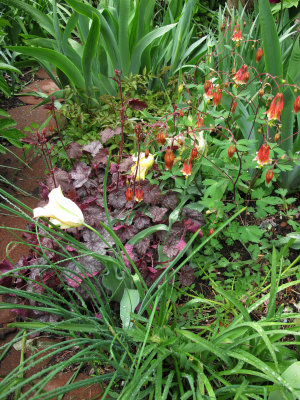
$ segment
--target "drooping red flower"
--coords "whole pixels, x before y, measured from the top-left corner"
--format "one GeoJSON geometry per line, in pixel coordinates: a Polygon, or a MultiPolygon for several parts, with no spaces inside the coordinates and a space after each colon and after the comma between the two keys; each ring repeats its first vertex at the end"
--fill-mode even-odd
{"type": "Polygon", "coordinates": [[[282,113],[284,103],[283,102],[283,94],[278,92],[272,101],[269,109],[266,113],[268,117],[268,120],[271,121],[277,120],[280,121],[281,111],[282,113]]]}
{"type": "Polygon", "coordinates": [[[213,101],[216,106],[218,106],[220,103],[222,95],[222,91],[219,87],[218,89],[216,89],[213,95],[213,101]]]}
{"type": "Polygon", "coordinates": [[[263,166],[271,163],[269,156],[270,151],[268,143],[263,143],[260,148],[258,152],[255,154],[257,154],[255,158],[254,157],[254,161],[258,161],[257,162],[260,167],[264,167],[263,166]]]}
{"type": "Polygon", "coordinates": [[[236,24],[234,30],[232,38],[233,41],[237,42],[237,44],[242,40],[242,36],[240,26],[239,24],[236,24]]]}
{"type": "Polygon", "coordinates": [[[247,65],[244,64],[235,74],[233,78],[234,82],[238,85],[241,85],[247,83],[247,80],[248,82],[250,75],[248,71],[247,73],[247,65]]]}
{"type": "Polygon", "coordinates": [[[298,113],[300,110],[300,95],[295,99],[293,111],[294,113],[298,113]]]}
{"type": "Polygon", "coordinates": [[[228,156],[230,160],[231,160],[236,150],[236,146],[232,144],[231,144],[228,149],[228,156]]]}
{"type": "Polygon", "coordinates": [[[256,53],[256,62],[259,62],[261,59],[263,55],[263,51],[262,48],[258,48],[257,52],[256,53]]]}
{"type": "Polygon", "coordinates": [[[165,162],[165,167],[166,165],[167,170],[172,170],[173,165],[175,158],[175,156],[172,150],[170,149],[166,151],[164,158],[165,162]]]}
{"type": "Polygon", "coordinates": [[[143,190],[141,186],[139,188],[138,186],[135,190],[135,199],[137,202],[141,202],[143,199],[143,190]]]}
{"type": "Polygon", "coordinates": [[[212,86],[212,82],[208,80],[209,81],[205,81],[204,88],[205,93],[207,93],[212,86]]]}
{"type": "Polygon", "coordinates": [[[126,191],[126,199],[129,203],[132,199],[133,197],[133,192],[132,188],[129,187],[126,191]]]}
{"type": "Polygon", "coordinates": [[[271,179],[272,181],[273,175],[273,169],[269,170],[268,170],[266,174],[266,182],[267,184],[270,183],[271,179]]]}
{"type": "Polygon", "coordinates": [[[211,81],[206,81],[204,85],[204,96],[206,100],[211,100],[213,97],[213,85],[211,81]]]}
{"type": "Polygon", "coordinates": [[[192,171],[192,161],[188,158],[189,159],[185,159],[182,170],[181,171],[186,177],[190,175],[191,175],[192,171]]]}

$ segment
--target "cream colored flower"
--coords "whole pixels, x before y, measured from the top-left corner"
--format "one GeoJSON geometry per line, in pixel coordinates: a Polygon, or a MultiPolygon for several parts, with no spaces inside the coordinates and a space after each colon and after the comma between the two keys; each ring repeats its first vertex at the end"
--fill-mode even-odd
{"type": "Polygon", "coordinates": [[[133,156],[133,160],[136,161],[134,165],[131,168],[131,173],[134,177],[136,175],[136,181],[145,180],[145,177],[148,172],[149,169],[153,166],[154,162],[154,156],[150,153],[146,159],[145,154],[146,153],[140,153],[139,164],[137,168],[137,162],[138,157],[137,156],[133,156]],[[136,174],[136,169],[137,169],[137,173],[136,174]]]}
{"type": "Polygon", "coordinates": [[[190,135],[193,138],[191,139],[195,139],[195,146],[197,149],[199,153],[199,154],[203,154],[203,153],[205,150],[206,146],[206,142],[204,138],[203,131],[199,131],[201,132],[194,132],[196,133],[191,132],[190,135]]]}
{"type": "Polygon", "coordinates": [[[62,192],[60,185],[59,187],[52,190],[49,195],[49,202],[46,206],[42,207],[35,208],[33,211],[33,218],[41,217],[45,217],[49,218],[52,223],[59,226],[60,228],[65,229],[75,227],[80,227],[84,222],[84,218],[81,209],[71,200],[65,197],[62,192]]]}

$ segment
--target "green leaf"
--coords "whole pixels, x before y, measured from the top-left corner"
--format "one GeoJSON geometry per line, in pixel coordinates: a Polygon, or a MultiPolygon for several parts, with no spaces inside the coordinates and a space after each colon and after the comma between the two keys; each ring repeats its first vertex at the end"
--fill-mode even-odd
{"type": "Polygon", "coordinates": [[[44,60],[53,64],[57,67],[62,71],[63,71],[73,85],[78,88],[85,88],[85,82],[81,73],[75,65],[65,56],[56,51],[50,49],[42,48],[36,48],[17,46],[8,46],[8,49],[27,55],[31,56],[39,60],[44,60]]]}
{"type": "Polygon", "coordinates": [[[259,17],[261,32],[262,39],[263,49],[266,71],[275,77],[283,77],[283,69],[281,51],[280,45],[276,28],[274,20],[271,11],[270,4],[268,0],[258,0],[259,10],[259,17]]]}
{"type": "Polygon", "coordinates": [[[120,317],[122,321],[122,323],[123,329],[127,329],[131,327],[132,325],[130,318],[131,318],[130,314],[133,313],[138,304],[139,304],[140,298],[138,290],[134,289],[129,289],[125,288],[123,296],[120,303],[120,317]]]}
{"type": "Polygon", "coordinates": [[[29,4],[28,4],[22,0],[1,0],[1,4],[5,4],[8,6],[12,6],[23,10],[27,13],[37,22],[38,22],[39,26],[44,29],[54,37],[55,36],[55,32],[53,26],[53,24],[51,18],[47,15],[46,15],[35,7],[34,7],[29,4]]]}
{"type": "Polygon", "coordinates": [[[165,225],[163,224],[159,224],[145,229],[137,234],[128,241],[128,244],[136,245],[139,241],[150,235],[151,235],[156,232],[162,230],[167,231],[168,229],[169,228],[165,225]]]}
{"type": "Polygon", "coordinates": [[[0,63],[0,70],[4,70],[14,72],[20,74],[22,73],[19,69],[9,64],[8,64],[1,62],[0,63]]]}
{"type": "Polygon", "coordinates": [[[89,93],[92,85],[92,62],[97,52],[99,38],[100,32],[100,20],[98,16],[94,12],[92,19],[92,24],[90,28],[86,42],[84,47],[82,61],[82,66],[83,74],[85,81],[87,93],[89,93]]]}
{"type": "Polygon", "coordinates": [[[140,73],[139,72],[139,71],[141,63],[141,58],[144,51],[155,39],[164,35],[176,26],[176,24],[171,24],[156,29],[150,32],[141,39],[139,41],[136,45],[133,51],[131,59],[130,71],[134,74],[140,73]]]}

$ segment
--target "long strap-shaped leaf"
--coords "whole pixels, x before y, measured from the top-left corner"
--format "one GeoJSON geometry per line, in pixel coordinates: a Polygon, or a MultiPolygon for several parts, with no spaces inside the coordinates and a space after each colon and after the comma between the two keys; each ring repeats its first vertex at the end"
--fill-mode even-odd
{"type": "Polygon", "coordinates": [[[283,75],[283,69],[281,52],[280,45],[276,28],[274,20],[271,11],[270,5],[268,0],[259,0],[259,18],[261,30],[263,49],[266,71],[273,76],[282,77],[283,75]]]}
{"type": "Polygon", "coordinates": [[[55,36],[55,31],[50,17],[29,4],[28,4],[22,0],[1,0],[1,3],[18,8],[23,10],[27,13],[30,14],[31,17],[38,22],[40,26],[53,36],[55,36]]]}
{"type": "Polygon", "coordinates": [[[142,54],[147,47],[148,46],[156,39],[162,36],[172,29],[177,25],[175,24],[172,24],[158,28],[144,36],[137,44],[133,52],[131,60],[130,72],[134,73],[132,74],[137,74],[139,71],[141,63],[141,58],[142,54]]]}
{"type": "Polygon", "coordinates": [[[92,83],[92,62],[96,54],[97,50],[100,32],[100,21],[99,17],[94,13],[92,19],[92,24],[89,31],[88,35],[87,40],[84,47],[82,61],[82,68],[86,86],[87,93],[89,93],[91,89],[92,83]]]}
{"type": "Polygon", "coordinates": [[[31,56],[37,59],[37,60],[41,59],[53,64],[66,74],[73,86],[80,88],[85,88],[85,82],[81,73],[75,65],[65,56],[53,50],[44,48],[37,48],[22,46],[8,46],[9,49],[23,54],[31,56]]]}
{"type": "Polygon", "coordinates": [[[130,60],[129,37],[128,30],[129,32],[129,18],[130,0],[121,0],[119,6],[118,35],[118,40],[119,50],[121,58],[121,67],[123,75],[127,75],[129,71],[130,60]]]}

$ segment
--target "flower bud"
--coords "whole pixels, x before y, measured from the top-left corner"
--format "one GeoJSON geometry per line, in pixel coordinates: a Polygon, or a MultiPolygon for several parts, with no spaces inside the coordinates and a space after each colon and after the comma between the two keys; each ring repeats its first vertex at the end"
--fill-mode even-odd
{"type": "Polygon", "coordinates": [[[247,83],[250,77],[250,73],[247,71],[246,73],[245,71],[244,78],[244,83],[247,83]]]}
{"type": "Polygon", "coordinates": [[[268,170],[266,174],[266,183],[269,184],[273,177],[273,169],[269,170],[268,170]]]}
{"type": "Polygon", "coordinates": [[[164,145],[166,141],[166,134],[162,131],[161,131],[157,134],[156,139],[157,143],[160,143],[158,144],[164,145]]]}
{"type": "Polygon", "coordinates": [[[147,159],[150,153],[149,154],[149,149],[146,149],[145,152],[145,158],[147,159]]]}
{"type": "Polygon", "coordinates": [[[295,99],[294,104],[293,112],[295,113],[295,114],[299,112],[300,110],[300,95],[295,99]]]}
{"type": "Polygon", "coordinates": [[[236,72],[236,68],[232,68],[232,74],[235,74],[236,72]]]}
{"type": "Polygon", "coordinates": [[[280,138],[280,134],[278,133],[276,134],[275,135],[274,139],[276,143],[277,143],[280,138]]]}
{"type": "Polygon", "coordinates": [[[178,91],[179,96],[182,92],[184,87],[182,83],[180,86],[179,84],[178,91]]]}
{"type": "Polygon", "coordinates": [[[259,95],[261,99],[264,94],[264,89],[260,89],[259,91],[259,95]]]}
{"type": "Polygon", "coordinates": [[[256,62],[259,62],[261,59],[263,55],[263,51],[262,48],[258,48],[257,52],[256,53],[256,62]]]}
{"type": "Polygon", "coordinates": [[[209,231],[209,236],[210,236],[215,232],[214,228],[211,228],[209,231]]]}
{"type": "Polygon", "coordinates": [[[180,116],[183,117],[184,115],[184,110],[182,108],[180,111],[180,116]]]}
{"type": "Polygon", "coordinates": [[[225,24],[223,22],[220,27],[221,32],[223,32],[225,28],[225,24]]]}
{"type": "Polygon", "coordinates": [[[196,147],[192,147],[194,148],[192,149],[190,155],[190,159],[192,160],[196,158],[197,158],[198,154],[198,151],[196,147]]]}
{"type": "Polygon", "coordinates": [[[237,105],[237,101],[235,99],[231,107],[231,111],[233,114],[236,110],[237,105]]]}
{"type": "Polygon", "coordinates": [[[244,27],[246,27],[246,21],[244,21],[243,24],[244,27]]]}
{"type": "Polygon", "coordinates": [[[173,165],[175,158],[175,156],[172,150],[170,149],[168,150],[167,150],[164,157],[165,163],[165,165],[168,170],[172,170],[173,165]]]}
{"type": "Polygon", "coordinates": [[[230,160],[231,160],[236,150],[236,146],[232,144],[232,145],[229,146],[228,151],[228,156],[230,160]]]}
{"type": "Polygon", "coordinates": [[[133,191],[131,187],[129,187],[126,192],[126,199],[129,203],[132,199],[133,197],[133,191]]]}

